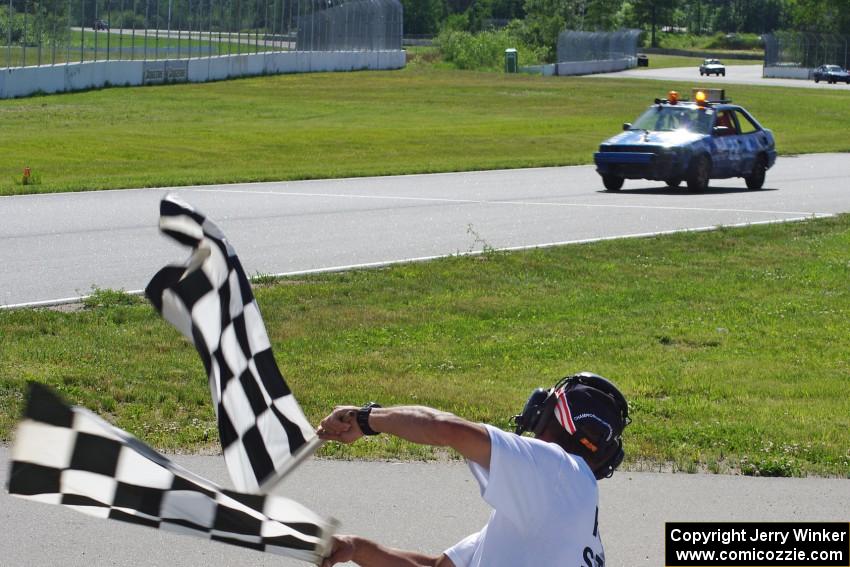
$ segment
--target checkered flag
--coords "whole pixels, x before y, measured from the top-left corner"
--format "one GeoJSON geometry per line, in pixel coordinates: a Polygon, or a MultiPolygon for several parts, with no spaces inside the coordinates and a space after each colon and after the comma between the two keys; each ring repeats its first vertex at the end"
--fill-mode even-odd
{"type": "Polygon", "coordinates": [[[333,520],[325,520],[298,503],[277,496],[253,495],[225,490],[177,465],[128,433],[109,424],[84,408],[68,406],[46,386],[30,382],[24,416],[18,426],[12,451],[8,490],[11,495],[36,501],[67,506],[87,514],[205,538],[262,551],[285,555],[317,564],[330,550],[330,538],[336,525],[333,520]]]}
{"type": "Polygon", "coordinates": [[[146,288],[146,295],[160,313],[195,345],[207,372],[226,464],[235,488],[246,493],[266,490],[277,482],[302,459],[312,454],[321,443],[300,408],[277,367],[261,315],[250,285],[234,249],[219,228],[210,220],[174,196],[168,196],[160,202],[160,228],[162,232],[194,250],[185,265],[168,265],[156,274],[146,288]]]}

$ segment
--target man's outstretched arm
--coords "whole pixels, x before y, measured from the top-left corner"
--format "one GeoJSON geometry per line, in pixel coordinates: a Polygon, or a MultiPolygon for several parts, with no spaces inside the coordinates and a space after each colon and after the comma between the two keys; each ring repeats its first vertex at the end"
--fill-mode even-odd
{"type": "Polygon", "coordinates": [[[444,555],[432,556],[384,547],[370,540],[356,536],[339,535],[333,539],[333,548],[330,556],[324,560],[321,567],[330,567],[336,564],[351,561],[362,567],[455,567],[452,561],[444,555]]]}
{"type": "MultiPolygon", "coordinates": [[[[465,458],[489,469],[491,449],[489,434],[483,425],[470,422],[452,414],[421,406],[399,406],[387,408],[372,408],[369,418],[369,427],[378,432],[387,433],[418,444],[452,447],[465,458]]],[[[356,416],[359,408],[352,406],[339,406],[321,422],[318,432],[320,439],[350,443],[360,438],[363,434],[357,423],[356,416]]]]}

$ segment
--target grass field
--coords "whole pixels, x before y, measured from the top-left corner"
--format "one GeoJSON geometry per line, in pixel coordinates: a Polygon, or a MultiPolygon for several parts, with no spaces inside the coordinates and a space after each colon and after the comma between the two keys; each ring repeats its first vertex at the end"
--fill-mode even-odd
{"type": "MultiPolygon", "coordinates": [[[[634,119],[650,101],[673,88],[688,93],[692,84],[589,78],[570,78],[453,71],[418,64],[401,71],[269,76],[215,83],[104,89],[90,92],[0,101],[4,135],[0,140],[0,194],[273,180],[282,180],[564,165],[589,163],[599,142],[618,131],[622,123],[634,119]],[[35,184],[21,185],[22,168],[31,167],[35,184]]],[[[850,150],[845,124],[850,123],[850,91],[735,86],[727,87],[727,94],[750,109],[763,124],[774,130],[780,154],[850,150]]]]}
{"type": "MultiPolygon", "coordinates": [[[[629,398],[634,422],[625,435],[629,466],[644,469],[704,470],[778,476],[817,474],[850,477],[850,363],[846,340],[850,327],[850,262],[850,215],[821,220],[596,243],[512,253],[495,252],[382,269],[294,278],[257,286],[257,296],[282,370],[313,424],[337,403],[429,404],[506,428],[532,388],[547,384],[569,371],[593,370],[616,381],[629,398]]],[[[37,310],[0,311],[0,439],[7,439],[20,408],[26,379],[35,379],[55,386],[69,401],[86,406],[158,447],[182,451],[216,447],[216,428],[203,369],[194,349],[140,299],[104,290],[77,312],[37,310]]],[[[329,444],[322,454],[374,458],[431,458],[436,453],[382,436],[345,448],[329,444]]]]}

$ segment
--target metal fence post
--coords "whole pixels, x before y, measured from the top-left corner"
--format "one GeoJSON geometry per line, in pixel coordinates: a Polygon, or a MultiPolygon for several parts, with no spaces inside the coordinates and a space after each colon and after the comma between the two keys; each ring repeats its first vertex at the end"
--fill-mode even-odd
{"type": "Polygon", "coordinates": [[[242,52],[241,38],[242,20],[242,7],[241,0],[237,0],[237,17],[236,21],[237,29],[237,54],[242,52]]]}
{"type": "Polygon", "coordinates": [[[84,60],[84,44],[85,34],[84,30],[85,12],[85,4],[84,0],[80,0],[81,11],[80,32],[80,62],[82,63],[84,60]]]}
{"type": "Polygon", "coordinates": [[[56,5],[56,1],[53,2],[54,10],[54,17],[50,19],[52,23],[51,32],[51,65],[55,65],[56,59],[56,51],[57,37],[56,24],[58,19],[57,14],[56,5]]]}
{"type": "Polygon", "coordinates": [[[130,52],[131,50],[130,60],[134,60],[135,58],[136,45],[135,44],[136,19],[137,13],[137,0],[133,0],[133,17],[131,22],[132,26],[131,31],[131,41],[130,52]]]}
{"type": "Polygon", "coordinates": [[[222,33],[224,26],[225,19],[224,12],[224,0],[219,0],[219,9],[218,28],[219,26],[218,35],[218,46],[217,54],[220,56],[223,50],[222,45],[222,33]]]}
{"type": "MultiPolygon", "coordinates": [[[[184,14],[181,8],[180,0],[169,0],[169,22],[173,24],[177,34],[177,59],[181,59],[182,43],[182,32],[184,25],[183,18],[184,14]]],[[[170,28],[167,34],[166,46],[167,59],[171,59],[172,52],[171,41],[174,37],[171,29],[170,28]]]]}
{"type": "Polygon", "coordinates": [[[26,57],[27,35],[27,0],[25,0],[24,5],[23,23],[22,42],[22,46],[21,67],[26,67],[26,57]]]}
{"type": "Polygon", "coordinates": [[[110,28],[112,24],[111,17],[111,0],[106,0],[107,4],[107,19],[106,42],[107,55],[106,58],[108,62],[110,60],[111,36],[111,32],[110,28]]]}
{"type": "Polygon", "coordinates": [[[12,23],[13,19],[12,10],[12,0],[9,0],[8,9],[8,33],[6,65],[7,69],[12,67],[12,57],[11,53],[12,41],[12,23]]]}
{"type": "MultiPolygon", "coordinates": [[[[120,16],[121,18],[120,24],[118,28],[118,43],[119,41],[118,50],[118,59],[121,60],[123,59],[123,35],[126,13],[126,0],[121,0],[120,16]]],[[[114,27],[113,23],[110,20],[110,27],[114,27]]]]}
{"type": "Polygon", "coordinates": [[[149,22],[150,0],[145,0],[145,26],[143,44],[143,60],[147,61],[148,35],[149,26],[149,22]]]}
{"type": "MultiPolygon", "coordinates": [[[[97,62],[98,50],[98,31],[93,21],[94,41],[94,55],[93,60],[97,62]]],[[[95,23],[99,17],[98,6],[98,2],[99,1],[95,0],[94,5],[94,17],[95,23]]],[[[85,27],[83,21],[83,28],[85,27]]]]}
{"type": "Polygon", "coordinates": [[[40,6],[39,7],[38,12],[34,13],[34,17],[35,21],[34,25],[38,31],[35,32],[37,37],[37,65],[41,67],[42,61],[42,52],[43,20],[42,21],[40,6]]]}

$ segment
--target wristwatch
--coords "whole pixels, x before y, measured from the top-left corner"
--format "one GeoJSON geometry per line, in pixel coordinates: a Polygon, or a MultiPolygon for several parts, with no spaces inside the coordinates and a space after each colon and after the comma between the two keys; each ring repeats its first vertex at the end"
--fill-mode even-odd
{"type": "Polygon", "coordinates": [[[383,407],[375,402],[368,402],[359,409],[357,410],[356,419],[359,426],[364,435],[377,435],[380,433],[369,426],[369,417],[372,409],[383,407]]]}

